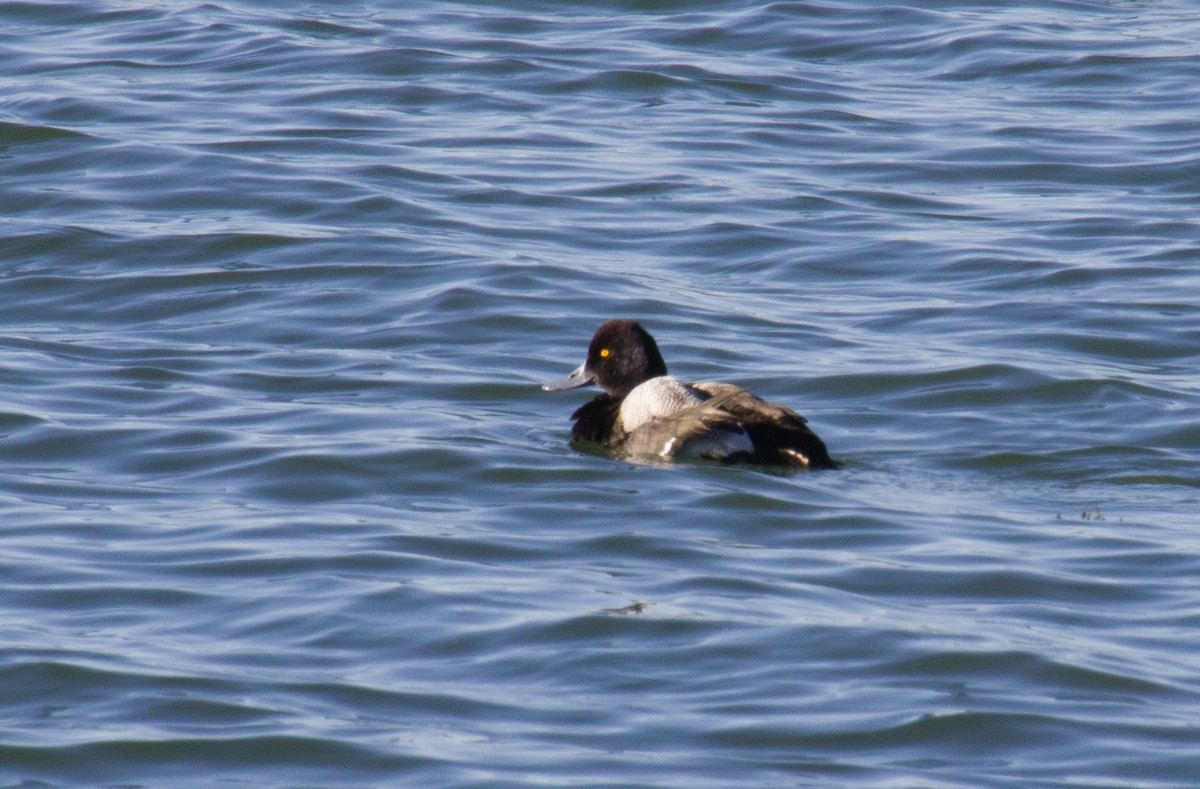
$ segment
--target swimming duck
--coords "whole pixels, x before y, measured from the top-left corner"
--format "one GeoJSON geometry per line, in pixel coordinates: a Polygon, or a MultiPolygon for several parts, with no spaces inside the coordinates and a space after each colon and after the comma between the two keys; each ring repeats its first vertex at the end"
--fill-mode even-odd
{"type": "Polygon", "coordinates": [[[596,443],[630,458],[655,459],[697,458],[796,468],[838,468],[821,439],[807,426],[805,418],[783,405],[763,400],[741,387],[717,382],[682,382],[670,376],[654,338],[636,320],[616,319],[603,323],[592,337],[585,362],[564,378],[541,387],[546,391],[559,391],[595,383],[605,391],[573,412],[572,434],[576,440],[596,443]]]}

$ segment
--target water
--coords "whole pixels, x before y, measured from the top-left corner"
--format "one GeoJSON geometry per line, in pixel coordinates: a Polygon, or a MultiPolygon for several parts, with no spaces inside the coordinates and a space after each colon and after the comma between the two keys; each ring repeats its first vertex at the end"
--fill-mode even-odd
{"type": "Polygon", "coordinates": [[[1200,225],[1200,19],[1186,2],[855,3],[846,2],[493,2],[0,3],[0,783],[5,786],[504,786],[711,787],[1194,786],[1200,771],[1200,385],[1200,225]],[[681,378],[732,380],[803,411],[846,469],[792,476],[713,466],[637,467],[570,448],[568,414],[588,395],[538,390],[579,363],[594,326],[615,315],[642,319],[681,378]]]}

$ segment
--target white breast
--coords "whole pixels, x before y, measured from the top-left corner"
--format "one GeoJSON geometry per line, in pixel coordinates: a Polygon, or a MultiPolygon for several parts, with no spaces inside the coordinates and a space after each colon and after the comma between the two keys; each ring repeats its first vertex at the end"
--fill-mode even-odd
{"type": "Polygon", "coordinates": [[[683,409],[697,405],[708,398],[698,391],[670,376],[660,376],[644,382],[635,388],[627,395],[622,403],[619,416],[623,427],[628,433],[653,419],[671,415],[683,409]]]}

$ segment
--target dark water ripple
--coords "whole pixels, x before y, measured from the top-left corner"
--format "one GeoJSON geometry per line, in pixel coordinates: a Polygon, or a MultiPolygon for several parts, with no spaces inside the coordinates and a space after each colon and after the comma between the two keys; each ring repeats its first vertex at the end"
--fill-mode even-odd
{"type": "Polygon", "coordinates": [[[0,783],[6,785],[833,786],[1193,786],[1200,771],[1197,606],[1200,432],[1197,428],[1200,21],[1186,2],[927,3],[920,8],[845,2],[418,2],[296,6],[243,1],[199,4],[0,3],[0,531],[0,783]],[[632,467],[569,447],[566,418],[582,397],[543,395],[535,385],[575,366],[596,323],[615,314],[643,318],[680,376],[732,380],[804,410],[846,469],[792,476],[717,467],[632,467]]]}

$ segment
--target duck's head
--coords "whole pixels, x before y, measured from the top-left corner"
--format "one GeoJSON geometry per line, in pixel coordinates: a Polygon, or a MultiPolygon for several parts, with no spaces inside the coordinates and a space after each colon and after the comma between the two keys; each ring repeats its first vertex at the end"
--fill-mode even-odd
{"type": "Polygon", "coordinates": [[[667,374],[667,368],[654,339],[638,322],[626,319],[614,319],[606,322],[598,328],[590,343],[586,360],[581,366],[565,377],[542,387],[544,391],[558,391],[596,383],[610,396],[623,397],[644,381],[667,374]]]}

